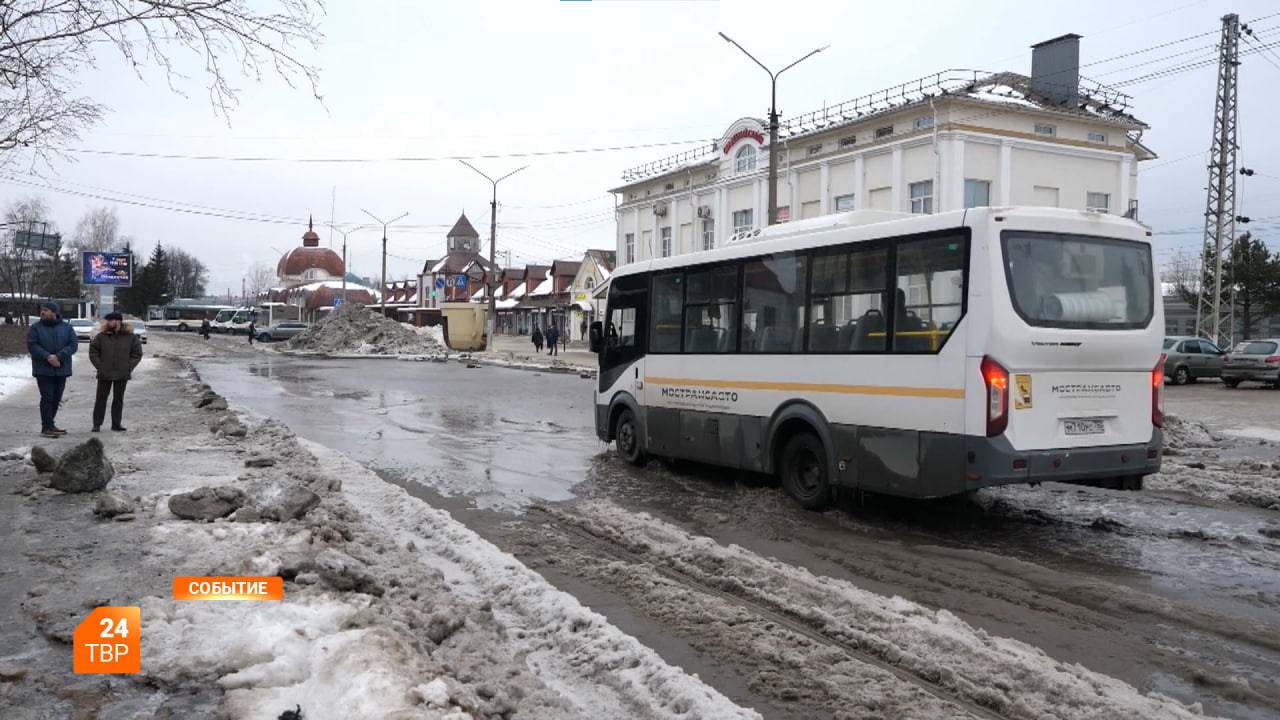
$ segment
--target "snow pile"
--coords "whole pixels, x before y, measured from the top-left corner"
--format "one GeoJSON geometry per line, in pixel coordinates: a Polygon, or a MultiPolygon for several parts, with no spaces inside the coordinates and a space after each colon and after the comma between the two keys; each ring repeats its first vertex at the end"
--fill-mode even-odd
{"type": "Polygon", "coordinates": [[[442,347],[446,346],[443,325],[417,327],[406,323],[402,323],[405,327],[419,336],[429,339],[442,347]]]}
{"type": "Polygon", "coordinates": [[[1211,431],[1206,424],[1193,420],[1185,419],[1175,415],[1166,415],[1163,434],[1165,453],[1170,454],[1177,454],[1181,451],[1194,448],[1206,448],[1215,446],[1221,442],[1222,438],[1211,431]]]}
{"type": "Polygon", "coordinates": [[[8,396],[18,391],[32,380],[32,365],[30,357],[25,355],[0,359],[0,397],[8,396]]]}
{"type": "Polygon", "coordinates": [[[441,351],[441,345],[430,336],[422,335],[400,323],[355,304],[347,304],[341,306],[290,340],[286,344],[289,349],[323,353],[348,353],[368,355],[398,355],[431,354],[441,351]]]}

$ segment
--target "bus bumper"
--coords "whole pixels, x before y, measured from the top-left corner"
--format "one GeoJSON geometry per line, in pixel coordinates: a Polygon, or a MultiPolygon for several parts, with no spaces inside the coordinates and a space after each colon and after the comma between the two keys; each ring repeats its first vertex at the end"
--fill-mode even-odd
{"type": "Polygon", "coordinates": [[[1151,440],[1146,443],[1097,447],[1051,449],[1028,451],[1016,451],[1004,436],[993,438],[966,437],[967,463],[966,478],[969,489],[1008,484],[1085,481],[1119,477],[1148,475],[1158,472],[1161,466],[1163,436],[1161,428],[1155,428],[1151,440]]]}

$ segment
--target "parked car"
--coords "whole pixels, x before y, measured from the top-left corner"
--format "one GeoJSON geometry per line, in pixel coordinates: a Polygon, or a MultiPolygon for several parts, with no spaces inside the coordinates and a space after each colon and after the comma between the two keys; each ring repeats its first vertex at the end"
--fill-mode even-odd
{"type": "Polygon", "coordinates": [[[1208,340],[1192,337],[1166,337],[1164,341],[1164,351],[1166,355],[1164,374],[1169,377],[1174,385],[1183,385],[1201,378],[1221,377],[1224,361],[1225,352],[1208,340]]]}
{"type": "Polygon", "coordinates": [[[83,318],[70,319],[69,322],[76,334],[77,341],[86,341],[90,340],[95,331],[95,323],[91,319],[83,318]]]}
{"type": "Polygon", "coordinates": [[[145,324],[141,320],[131,319],[129,321],[133,331],[139,338],[141,343],[146,344],[147,342],[147,332],[145,324]]]}
{"type": "Polygon", "coordinates": [[[1254,381],[1280,388],[1280,339],[1262,339],[1241,342],[1236,345],[1226,357],[1222,371],[1223,384],[1229,388],[1235,388],[1243,381],[1254,381]]]}
{"type": "Polygon", "coordinates": [[[257,331],[257,341],[264,342],[281,341],[290,339],[306,329],[307,325],[305,323],[294,321],[282,321],[257,331]]]}

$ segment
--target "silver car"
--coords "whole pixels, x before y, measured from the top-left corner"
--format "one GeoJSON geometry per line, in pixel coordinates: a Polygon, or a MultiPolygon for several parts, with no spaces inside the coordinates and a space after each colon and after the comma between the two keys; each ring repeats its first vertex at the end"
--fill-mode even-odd
{"type": "Polygon", "coordinates": [[[78,341],[86,341],[90,340],[96,329],[96,325],[93,320],[82,318],[69,319],[69,323],[75,332],[78,341]]]}
{"type": "Polygon", "coordinates": [[[300,333],[307,328],[307,324],[297,321],[282,321],[257,331],[256,335],[256,339],[261,342],[267,342],[288,340],[300,333]]]}
{"type": "Polygon", "coordinates": [[[1188,337],[1166,337],[1163,346],[1165,356],[1164,373],[1174,385],[1182,385],[1200,378],[1215,378],[1221,376],[1225,353],[1207,339],[1188,337]]]}
{"type": "Polygon", "coordinates": [[[1254,381],[1280,388],[1280,339],[1259,339],[1238,343],[1227,356],[1222,369],[1222,377],[1224,385],[1229,388],[1235,388],[1243,381],[1254,381]]]}

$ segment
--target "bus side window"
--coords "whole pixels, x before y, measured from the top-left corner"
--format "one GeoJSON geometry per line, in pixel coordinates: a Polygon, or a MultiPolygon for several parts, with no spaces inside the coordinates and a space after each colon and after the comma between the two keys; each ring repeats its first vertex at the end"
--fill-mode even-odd
{"type": "Polygon", "coordinates": [[[960,237],[944,237],[900,243],[897,250],[893,351],[906,353],[921,352],[938,352],[963,314],[965,291],[964,268],[967,243],[960,237]]]}

